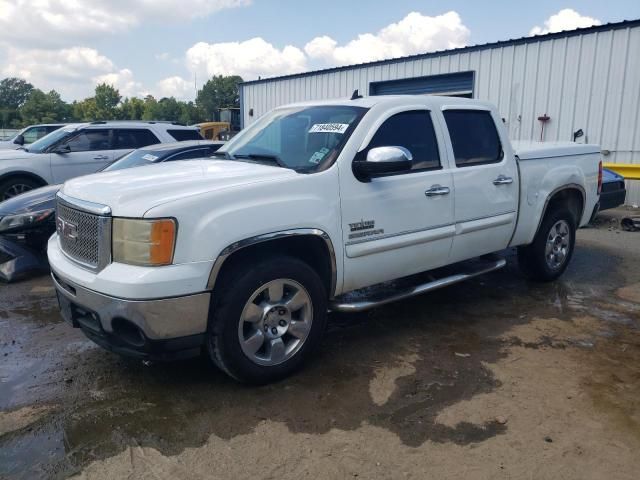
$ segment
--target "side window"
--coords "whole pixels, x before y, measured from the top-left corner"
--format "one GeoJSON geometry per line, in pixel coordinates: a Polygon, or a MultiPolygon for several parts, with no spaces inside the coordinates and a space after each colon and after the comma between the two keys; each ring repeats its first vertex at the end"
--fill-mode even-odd
{"type": "Polygon", "coordinates": [[[49,126],[45,127],[45,135],[50,133],[61,128],[61,126],[49,126]]]}
{"type": "Polygon", "coordinates": [[[430,113],[425,110],[414,110],[396,114],[387,119],[379,128],[368,145],[368,149],[385,146],[399,146],[408,149],[413,156],[412,171],[417,171],[440,168],[440,161],[437,141],[430,113]]]}
{"type": "Polygon", "coordinates": [[[175,155],[169,158],[168,161],[182,160],[200,158],[207,157],[209,154],[209,149],[202,149],[189,150],[175,155]]]}
{"type": "Polygon", "coordinates": [[[478,110],[447,110],[443,112],[449,133],[457,166],[461,167],[500,162],[503,157],[503,151],[497,130],[490,112],[478,110]]]}
{"type": "Polygon", "coordinates": [[[47,133],[44,127],[32,127],[26,131],[23,135],[25,144],[30,144],[43,137],[47,133]]]}
{"type": "Polygon", "coordinates": [[[114,129],[114,137],[115,149],[135,149],[154,144],[160,143],[159,139],[149,130],[143,128],[141,129],[114,129]]]}
{"type": "Polygon", "coordinates": [[[196,140],[201,140],[203,139],[198,129],[168,129],[167,132],[170,135],[177,141],[196,140]]]}
{"type": "Polygon", "coordinates": [[[80,132],[66,143],[70,152],[78,152],[89,151],[106,150],[110,150],[109,130],[95,129],[88,129],[80,132]]]}

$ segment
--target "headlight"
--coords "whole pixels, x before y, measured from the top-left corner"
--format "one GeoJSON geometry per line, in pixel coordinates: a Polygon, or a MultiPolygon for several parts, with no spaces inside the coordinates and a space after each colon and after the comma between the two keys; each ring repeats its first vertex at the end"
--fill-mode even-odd
{"type": "Polygon", "coordinates": [[[23,213],[22,214],[8,215],[0,218],[0,233],[5,233],[16,230],[27,228],[35,225],[47,219],[53,215],[55,208],[40,211],[23,213]]]}
{"type": "Polygon", "coordinates": [[[157,266],[168,265],[172,263],[176,237],[176,222],[172,219],[156,219],[150,220],[136,219],[114,218],[112,226],[112,247],[113,261],[128,264],[144,266],[157,266]]]}

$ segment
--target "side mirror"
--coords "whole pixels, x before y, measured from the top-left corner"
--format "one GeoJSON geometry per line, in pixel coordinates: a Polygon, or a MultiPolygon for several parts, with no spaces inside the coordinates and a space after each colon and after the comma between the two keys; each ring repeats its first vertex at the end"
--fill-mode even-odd
{"type": "Polygon", "coordinates": [[[18,145],[24,145],[25,142],[24,137],[22,134],[20,134],[16,136],[14,140],[14,143],[18,145]]]}
{"type": "Polygon", "coordinates": [[[51,153],[60,154],[65,154],[70,152],[71,150],[69,145],[61,145],[52,150],[51,153]]]}
{"type": "Polygon", "coordinates": [[[412,154],[408,149],[398,146],[389,146],[387,147],[377,147],[369,150],[364,160],[357,160],[353,162],[353,171],[355,176],[361,181],[368,181],[373,177],[384,175],[407,172],[412,168],[412,154]]]}

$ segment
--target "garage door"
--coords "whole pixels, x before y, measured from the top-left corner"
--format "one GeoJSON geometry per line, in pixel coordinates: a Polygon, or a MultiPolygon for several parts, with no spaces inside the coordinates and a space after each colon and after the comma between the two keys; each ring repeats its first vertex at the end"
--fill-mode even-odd
{"type": "Polygon", "coordinates": [[[369,95],[420,94],[441,95],[458,96],[471,98],[473,95],[474,71],[456,73],[383,81],[370,83],[369,95]]]}

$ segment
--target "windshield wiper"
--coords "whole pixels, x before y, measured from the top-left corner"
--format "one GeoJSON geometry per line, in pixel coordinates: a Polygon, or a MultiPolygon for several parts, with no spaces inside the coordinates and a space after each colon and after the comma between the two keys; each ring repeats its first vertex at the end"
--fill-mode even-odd
{"type": "Polygon", "coordinates": [[[277,155],[267,154],[245,154],[241,155],[237,154],[236,153],[235,158],[244,159],[257,160],[255,161],[265,160],[274,163],[283,168],[291,168],[281,160],[277,155]]]}

